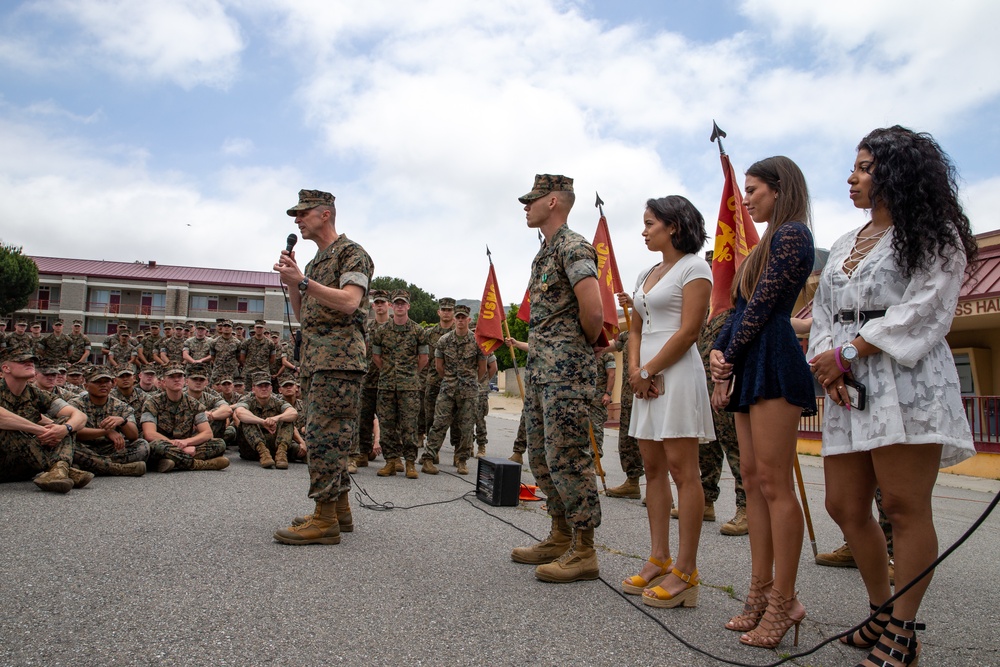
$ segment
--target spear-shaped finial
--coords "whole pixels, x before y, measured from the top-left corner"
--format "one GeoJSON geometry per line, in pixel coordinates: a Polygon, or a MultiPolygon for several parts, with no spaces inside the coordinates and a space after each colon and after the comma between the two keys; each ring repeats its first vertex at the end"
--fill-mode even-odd
{"type": "Polygon", "coordinates": [[[603,205],[604,203],[597,192],[595,191],[596,198],[595,205],[599,210],[599,212],[602,217],[604,216],[603,211],[603,205]]]}
{"type": "Polygon", "coordinates": [[[720,155],[725,155],[725,153],[721,139],[727,136],[725,132],[719,127],[713,119],[713,129],[710,141],[714,142],[718,142],[719,149],[720,151],[720,155]]]}
{"type": "Polygon", "coordinates": [[[490,250],[487,243],[486,249],[486,253],[490,264],[492,267],[492,259],[490,250]]]}

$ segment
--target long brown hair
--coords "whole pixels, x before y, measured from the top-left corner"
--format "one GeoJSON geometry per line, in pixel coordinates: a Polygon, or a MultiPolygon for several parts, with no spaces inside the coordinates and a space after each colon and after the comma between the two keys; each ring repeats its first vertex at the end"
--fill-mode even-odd
{"type": "Polygon", "coordinates": [[[759,161],[750,166],[745,173],[766,183],[768,187],[777,193],[774,210],[765,232],[758,243],[739,267],[734,278],[731,295],[735,303],[738,293],[743,295],[746,300],[750,299],[769,259],[771,241],[778,228],[789,222],[798,221],[810,227],[810,209],[808,191],[804,176],[798,166],[789,158],[782,156],[774,156],[759,161]]]}

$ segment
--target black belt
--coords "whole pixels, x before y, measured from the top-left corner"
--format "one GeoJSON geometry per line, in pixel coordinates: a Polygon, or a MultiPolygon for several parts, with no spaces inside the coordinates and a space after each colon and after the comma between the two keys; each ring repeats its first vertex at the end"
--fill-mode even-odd
{"type": "Polygon", "coordinates": [[[844,309],[833,315],[834,322],[852,323],[856,321],[863,324],[867,320],[883,317],[886,313],[886,309],[876,310],[869,310],[857,311],[849,309],[844,309]]]}

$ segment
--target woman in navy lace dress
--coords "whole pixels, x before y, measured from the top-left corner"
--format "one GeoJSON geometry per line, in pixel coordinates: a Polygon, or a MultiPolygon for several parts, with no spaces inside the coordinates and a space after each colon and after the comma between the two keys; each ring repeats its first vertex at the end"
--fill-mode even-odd
{"type": "Polygon", "coordinates": [[[756,162],[746,171],[745,200],[753,221],[769,223],[763,237],[739,268],[734,279],[734,312],[720,334],[710,355],[714,381],[713,408],[734,411],[745,488],[752,563],[751,585],[743,612],[726,623],[728,629],[745,632],[739,640],[747,645],[774,648],[793,624],[797,629],[806,612],[796,597],[795,582],[803,538],[803,512],[794,491],[793,471],[799,419],[805,414],[815,414],[816,406],[811,374],[790,322],[791,310],[813,267],[814,247],[809,225],[809,203],[806,182],[799,168],[789,158],[778,156],[756,162]]]}

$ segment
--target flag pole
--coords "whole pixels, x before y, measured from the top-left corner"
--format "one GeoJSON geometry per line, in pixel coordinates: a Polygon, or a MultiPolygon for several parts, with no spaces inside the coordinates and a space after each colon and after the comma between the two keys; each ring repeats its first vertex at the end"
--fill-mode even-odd
{"type": "MultiPolygon", "coordinates": [[[[629,312],[628,304],[622,304],[623,312],[626,324],[626,329],[630,331],[631,325],[631,318],[629,312]]],[[[603,208],[604,203],[597,192],[595,191],[596,198],[595,205],[598,208],[600,217],[604,217],[603,208]]]]}
{"type": "MultiPolygon", "coordinates": [[[[523,404],[525,398],[525,392],[523,382],[517,362],[514,345],[509,342],[508,347],[513,365],[521,399],[523,404]]],[[[501,322],[502,330],[506,338],[512,339],[507,321],[507,314],[504,310],[503,317],[501,322]]],[[[491,254],[487,244],[486,252],[491,269],[493,266],[491,254]]]]}
{"type": "Polygon", "coordinates": [[[605,474],[601,461],[601,457],[596,442],[594,431],[594,426],[592,420],[588,419],[588,425],[589,435],[594,457],[596,473],[600,478],[606,495],[607,494],[607,490],[605,474]]]}
{"type": "MultiPolygon", "coordinates": [[[[800,464],[797,451],[794,460],[794,469],[796,477],[803,508],[804,515],[814,556],[818,555],[815,533],[800,464]]],[[[710,139],[713,143],[717,141],[721,157],[726,155],[721,139],[728,135],[724,132],[713,119],[713,130],[710,139]]]]}

